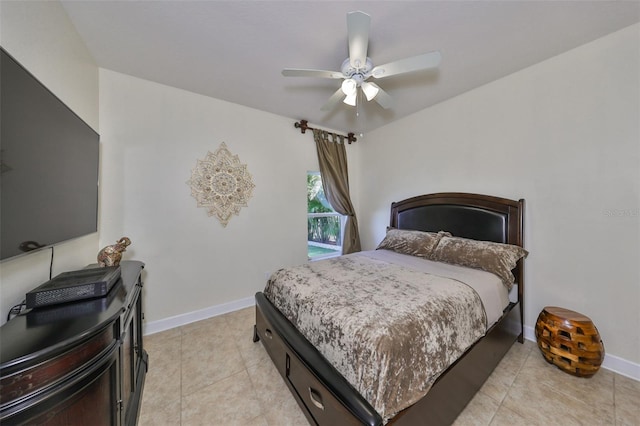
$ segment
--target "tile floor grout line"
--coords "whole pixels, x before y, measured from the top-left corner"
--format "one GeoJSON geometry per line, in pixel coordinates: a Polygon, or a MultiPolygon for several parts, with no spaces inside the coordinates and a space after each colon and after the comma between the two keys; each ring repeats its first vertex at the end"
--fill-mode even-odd
{"type": "Polygon", "coordinates": [[[184,333],[183,335],[182,330],[181,328],[180,339],[180,355],[179,353],[180,359],[180,426],[182,426],[183,420],[183,364],[183,339],[184,333]]]}
{"type": "Polygon", "coordinates": [[[618,423],[617,416],[616,393],[616,383],[617,373],[614,372],[613,377],[613,410],[614,422],[614,426],[617,426],[618,423]]]}
{"type": "MultiPolygon", "coordinates": [[[[568,398],[574,401],[579,405],[585,405],[591,408],[591,405],[580,399],[574,395],[566,392],[564,388],[560,389],[555,386],[551,383],[545,381],[541,381],[541,385],[549,389],[550,392],[554,392],[563,397],[568,398]]],[[[571,380],[580,379],[584,379],[582,378],[575,377],[567,373],[563,372],[555,366],[548,362],[546,366],[548,368],[552,368],[555,372],[559,372],[567,375],[565,379],[571,380]]],[[[519,375],[524,368],[526,362],[535,350],[534,349],[527,357],[520,371],[517,373],[513,383],[516,381],[519,375]]],[[[526,417],[516,409],[511,410],[522,416],[526,417]]],[[[615,426],[615,417],[613,423],[615,426]]],[[[615,415],[615,407],[614,409],[614,417],[615,415]]],[[[511,388],[510,386],[509,391],[510,393],[511,388]]],[[[508,409],[508,407],[504,407],[508,409]]]]}
{"type": "MultiPolygon", "coordinates": [[[[571,399],[575,401],[580,404],[590,406],[590,405],[571,392],[568,392],[566,388],[558,388],[552,383],[543,383],[548,387],[563,396],[571,399]]],[[[558,367],[554,366],[550,363],[548,363],[554,370],[554,372],[560,372],[563,374],[567,374],[569,380],[580,381],[584,381],[591,380],[591,378],[574,376],[570,374],[559,369],[558,367]]],[[[615,417],[615,373],[613,373],[613,378],[611,390],[612,402],[613,413],[614,417],[615,417]]],[[[615,419],[614,420],[615,425],[615,419]]]]}
{"type": "MultiPolygon", "coordinates": [[[[528,359],[534,351],[535,348],[531,348],[514,375],[513,379],[510,383],[500,402],[496,411],[493,415],[489,423],[490,426],[501,407],[502,409],[504,403],[512,389],[514,384],[524,368],[528,359]]],[[[514,413],[522,417],[524,416],[520,413],[514,410],[514,413]]],[[[511,411],[508,407],[504,406],[504,409],[511,411]]]]}
{"type": "Polygon", "coordinates": [[[268,420],[266,419],[265,410],[261,400],[257,396],[255,388],[256,388],[255,383],[252,377],[249,373],[249,370],[244,360],[243,359],[243,363],[245,367],[245,371],[249,380],[251,384],[252,391],[254,394],[255,398],[254,398],[257,402],[260,408],[260,412],[259,416],[256,416],[256,418],[260,417],[264,419],[267,424],[267,426],[269,426],[268,420]]]}
{"type": "Polygon", "coordinates": [[[487,426],[490,426],[495,418],[502,405],[502,402],[500,402],[497,407],[495,411],[492,415],[487,424],[487,426]]]}
{"type": "Polygon", "coordinates": [[[503,404],[507,396],[510,392],[519,375],[520,375],[525,366],[527,361],[531,355],[533,351],[533,348],[528,351],[528,352],[526,356],[517,370],[508,386],[507,390],[502,398],[500,402],[500,407],[503,404]]]}

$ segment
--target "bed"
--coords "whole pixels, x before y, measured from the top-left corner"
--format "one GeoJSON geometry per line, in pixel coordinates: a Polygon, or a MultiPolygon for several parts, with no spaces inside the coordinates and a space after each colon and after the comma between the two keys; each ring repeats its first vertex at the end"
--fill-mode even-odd
{"type": "MultiPolygon", "coordinates": [[[[464,323],[478,323],[479,319],[469,320],[452,309],[451,318],[445,318],[444,335],[437,336],[431,340],[456,342],[453,353],[459,352],[427,380],[421,375],[426,368],[404,369],[402,374],[393,371],[379,380],[372,397],[369,380],[381,367],[362,366],[358,357],[355,362],[346,356],[360,355],[364,344],[359,341],[350,346],[349,334],[378,335],[382,333],[349,328],[334,330],[327,319],[300,320],[310,311],[323,312],[322,305],[315,306],[310,300],[308,290],[294,292],[301,299],[293,309],[281,303],[286,297],[277,292],[289,293],[287,285],[277,286],[278,276],[292,275],[306,286],[309,278],[295,274],[301,272],[290,267],[274,274],[264,291],[256,293],[256,324],[254,328],[254,342],[260,340],[310,423],[321,425],[400,425],[451,424],[479,389],[515,341],[523,342],[524,249],[523,254],[513,259],[513,271],[508,271],[514,286],[497,315],[486,310],[484,318],[486,328],[466,344],[460,336],[465,333],[447,328],[457,318],[464,323]],[[402,388],[412,388],[409,399],[390,403],[375,395],[395,395],[402,388]],[[336,355],[332,345],[334,336],[344,353],[336,355]],[[408,374],[413,382],[396,382],[408,374]],[[318,336],[308,330],[315,326],[318,336]],[[397,387],[385,388],[389,383],[397,387]]],[[[427,234],[439,239],[433,248],[446,245],[444,241],[502,246],[523,247],[523,226],[524,202],[484,195],[463,193],[439,193],[419,196],[392,203],[389,232],[427,234]]],[[[382,250],[344,256],[331,262],[314,262],[309,275],[331,274],[338,275],[337,281],[350,279],[350,273],[333,271],[341,262],[349,272],[356,263],[364,263],[365,270],[352,269],[352,275],[371,279],[366,285],[371,299],[376,299],[375,282],[386,277],[427,280],[429,288],[449,288],[458,281],[457,276],[437,276],[412,269],[406,270],[395,264],[411,257],[382,250]]],[[[341,281],[335,289],[319,289],[312,292],[331,297],[331,306],[342,304],[334,297],[345,284],[341,281]]],[[[397,348],[406,346],[406,342],[391,347],[393,353],[419,352],[423,345],[416,341],[415,346],[399,352],[397,348]]],[[[385,373],[393,362],[390,356],[377,356],[383,360],[385,373]]],[[[372,317],[365,309],[355,309],[353,316],[372,317]]],[[[385,335],[371,345],[389,346],[385,335]]],[[[406,311],[417,304],[399,305],[398,311],[406,311]]],[[[495,274],[479,271],[500,281],[495,274]]],[[[416,316],[423,319],[425,314],[416,310],[416,316]]],[[[469,308],[469,318],[474,317],[473,308],[469,308]]],[[[476,288],[466,293],[481,294],[476,288]]],[[[457,295],[462,303],[472,303],[457,295]]],[[[408,299],[420,299],[417,293],[408,299]]],[[[395,311],[384,315],[393,318],[395,311]]]]}

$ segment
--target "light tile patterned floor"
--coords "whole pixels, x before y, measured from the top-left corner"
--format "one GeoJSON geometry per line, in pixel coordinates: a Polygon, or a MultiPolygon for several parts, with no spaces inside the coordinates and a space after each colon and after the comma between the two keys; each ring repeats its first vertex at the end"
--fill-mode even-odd
{"type": "MultiPolygon", "coordinates": [[[[307,422],[261,344],[252,342],[253,327],[255,320],[254,308],[249,308],[145,337],[145,346],[150,358],[150,368],[146,379],[139,425],[144,426],[190,426],[194,425],[255,426],[307,426],[307,422]]],[[[526,341],[524,345],[515,344],[456,422],[455,426],[478,425],[640,425],[640,383],[602,368],[592,379],[575,378],[559,370],[545,361],[533,342],[526,341]]]]}

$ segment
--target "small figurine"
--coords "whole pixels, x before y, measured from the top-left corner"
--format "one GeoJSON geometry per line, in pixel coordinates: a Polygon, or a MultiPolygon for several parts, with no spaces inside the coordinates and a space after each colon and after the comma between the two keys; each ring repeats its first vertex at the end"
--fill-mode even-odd
{"type": "Polygon", "coordinates": [[[98,263],[100,267],[113,266],[118,266],[122,258],[122,254],[131,243],[130,239],[127,237],[123,237],[118,240],[116,244],[107,246],[100,250],[97,256],[98,263]]]}

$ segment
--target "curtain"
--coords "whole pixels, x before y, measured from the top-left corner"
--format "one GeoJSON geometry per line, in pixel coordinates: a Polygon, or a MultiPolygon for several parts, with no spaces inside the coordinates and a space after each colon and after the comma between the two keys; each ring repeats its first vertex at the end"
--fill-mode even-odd
{"type": "Polygon", "coordinates": [[[356,216],[350,197],[346,151],[343,138],[337,135],[316,129],[313,130],[323,188],[327,199],[335,211],[347,217],[344,230],[343,241],[343,254],[347,254],[360,251],[361,247],[356,216]],[[333,141],[329,141],[329,135],[333,137],[333,141]]]}

